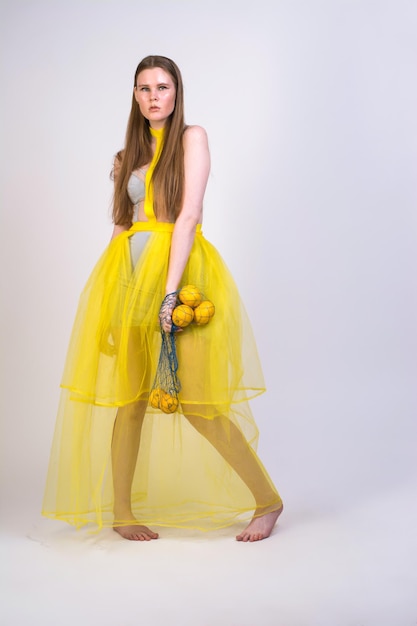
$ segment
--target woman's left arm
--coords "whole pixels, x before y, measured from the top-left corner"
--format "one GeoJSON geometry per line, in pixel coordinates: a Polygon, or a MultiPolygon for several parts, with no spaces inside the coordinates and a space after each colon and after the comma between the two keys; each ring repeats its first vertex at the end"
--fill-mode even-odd
{"type": "MultiPolygon", "coordinates": [[[[184,132],[184,193],[182,209],[176,221],[172,237],[168,271],[166,285],[166,295],[175,292],[178,288],[183,273],[194,241],[196,225],[201,222],[202,214],[203,200],[210,169],[210,158],[207,135],[204,129],[198,126],[191,126],[184,132]]],[[[171,323],[165,319],[163,329],[168,333],[171,328],[171,323]]]]}

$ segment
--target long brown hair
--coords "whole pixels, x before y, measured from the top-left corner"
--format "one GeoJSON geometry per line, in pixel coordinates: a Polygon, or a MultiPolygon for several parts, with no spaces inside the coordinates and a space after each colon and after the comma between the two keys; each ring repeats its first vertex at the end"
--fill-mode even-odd
{"type": "MultiPolygon", "coordinates": [[[[179,69],[175,63],[167,57],[152,55],[144,58],[139,64],[135,72],[134,81],[135,87],[139,73],[146,69],[155,68],[161,68],[171,76],[176,89],[176,97],[174,111],[166,122],[164,130],[164,140],[161,154],[152,176],[155,215],[160,219],[174,222],[180,211],[183,197],[184,179],[184,168],[183,133],[185,128],[184,119],[184,108],[183,85],[181,74],[179,69]]],[[[133,213],[133,206],[127,194],[127,187],[132,171],[149,164],[152,158],[152,139],[149,128],[149,122],[142,114],[133,93],[130,115],[127,126],[124,149],[116,154],[112,176],[115,180],[115,185],[113,207],[113,223],[120,225],[131,224],[133,213]]]]}

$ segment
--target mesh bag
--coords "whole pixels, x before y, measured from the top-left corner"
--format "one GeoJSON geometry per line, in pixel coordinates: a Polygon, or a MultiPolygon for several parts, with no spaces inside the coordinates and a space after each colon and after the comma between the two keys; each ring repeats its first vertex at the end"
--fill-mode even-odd
{"type": "Polygon", "coordinates": [[[152,407],[157,408],[166,413],[174,413],[178,407],[179,403],[178,395],[181,388],[181,384],[177,375],[178,365],[176,346],[175,331],[179,329],[173,324],[170,332],[165,332],[162,327],[162,322],[167,319],[171,320],[171,312],[176,303],[177,291],[166,296],[161,306],[160,314],[161,330],[161,347],[157,369],[150,395],[149,401],[152,407]]]}
{"type": "Polygon", "coordinates": [[[161,305],[159,315],[162,340],[158,365],[150,396],[150,404],[155,408],[160,409],[166,413],[172,413],[176,411],[179,403],[178,395],[181,385],[177,375],[178,366],[175,332],[182,330],[192,322],[199,326],[208,324],[214,315],[215,307],[213,303],[207,299],[200,289],[193,285],[185,285],[179,290],[166,295],[161,305]],[[170,328],[169,332],[163,329],[170,328]]]}

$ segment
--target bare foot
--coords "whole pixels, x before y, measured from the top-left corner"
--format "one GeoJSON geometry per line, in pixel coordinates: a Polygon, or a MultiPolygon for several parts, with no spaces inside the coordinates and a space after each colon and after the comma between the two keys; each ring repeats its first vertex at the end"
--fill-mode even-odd
{"type": "Polygon", "coordinates": [[[236,537],[236,541],[251,542],[258,541],[269,537],[279,516],[282,512],[283,506],[279,509],[265,514],[258,517],[254,517],[247,527],[236,537]]]}
{"type": "Polygon", "coordinates": [[[147,527],[138,523],[135,518],[132,517],[132,525],[117,526],[113,526],[113,530],[119,534],[124,538],[129,540],[138,541],[149,541],[153,539],[158,539],[159,535],[151,530],[147,527]]]}

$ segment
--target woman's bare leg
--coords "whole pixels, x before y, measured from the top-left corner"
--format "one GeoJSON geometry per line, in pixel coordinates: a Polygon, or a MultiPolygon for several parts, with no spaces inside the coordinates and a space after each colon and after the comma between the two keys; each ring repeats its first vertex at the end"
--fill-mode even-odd
{"type": "Polygon", "coordinates": [[[140,442],[141,433],[146,409],[147,402],[139,402],[122,407],[118,410],[114,426],[112,442],[112,462],[114,497],[114,517],[116,524],[113,529],[126,539],[144,541],[158,538],[158,534],[153,532],[145,526],[139,524],[132,513],[131,504],[131,488],[136,465],[140,442]],[[124,524],[132,520],[132,524],[124,524]],[[124,525],[117,525],[118,521],[124,525]]]}
{"type": "Polygon", "coordinates": [[[245,530],[236,537],[237,541],[251,542],[266,538],[270,535],[275,524],[283,509],[283,504],[275,488],[265,472],[259,459],[247,442],[244,436],[238,427],[226,417],[221,416],[211,420],[186,413],[186,408],[183,407],[187,419],[216,449],[236,472],[249,488],[253,495],[257,504],[257,508],[252,520],[245,530]],[[268,502],[273,504],[264,506],[268,502]]]}

